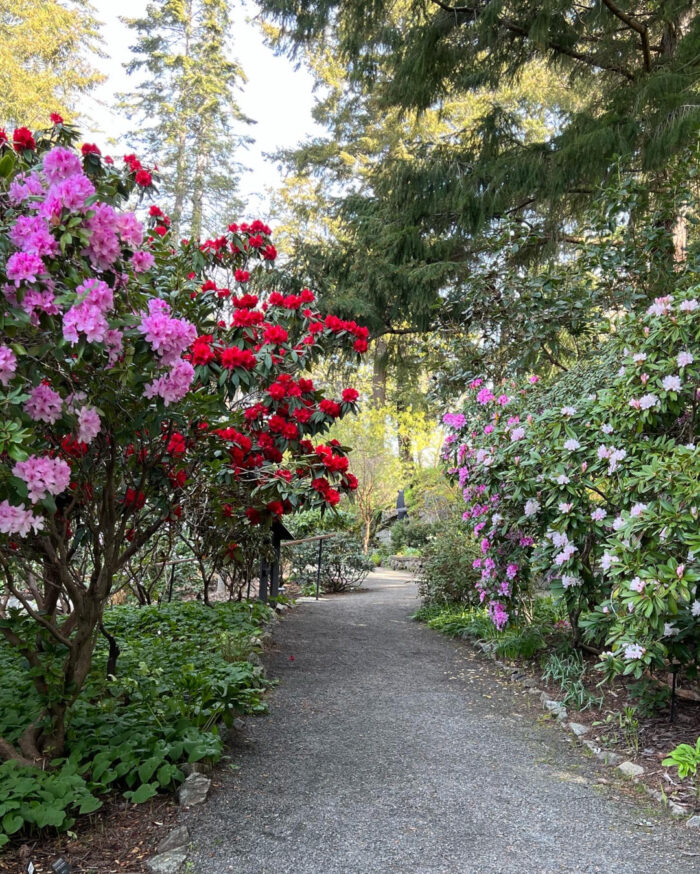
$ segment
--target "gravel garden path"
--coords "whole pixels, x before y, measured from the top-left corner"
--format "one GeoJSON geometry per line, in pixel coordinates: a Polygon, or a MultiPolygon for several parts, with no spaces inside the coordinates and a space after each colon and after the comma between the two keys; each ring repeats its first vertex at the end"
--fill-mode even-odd
{"type": "Polygon", "coordinates": [[[190,870],[198,874],[365,874],[396,872],[403,874],[549,874],[555,872],[603,872],[607,874],[694,874],[700,871],[700,836],[650,807],[644,796],[616,786],[610,770],[587,758],[523,691],[498,681],[498,669],[466,648],[409,619],[418,604],[415,587],[405,573],[371,574],[364,591],[301,605],[276,629],[267,669],[281,684],[270,696],[271,715],[248,722],[231,751],[231,767],[218,770],[208,802],[185,815],[194,845],[190,870]],[[596,783],[602,777],[614,785],[596,783]]]}

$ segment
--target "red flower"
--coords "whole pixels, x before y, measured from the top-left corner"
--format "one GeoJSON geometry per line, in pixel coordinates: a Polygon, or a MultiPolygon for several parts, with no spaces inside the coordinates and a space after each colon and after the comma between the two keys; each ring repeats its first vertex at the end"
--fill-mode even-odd
{"type": "Polygon", "coordinates": [[[175,431],[170,438],[167,448],[167,452],[175,457],[179,457],[185,454],[187,447],[186,441],[183,435],[175,431]]]}
{"type": "Polygon", "coordinates": [[[284,507],[281,501],[275,500],[268,503],[267,507],[274,515],[278,516],[282,516],[284,513],[284,507]]]}
{"type": "Polygon", "coordinates": [[[344,402],[349,403],[354,403],[358,399],[359,395],[358,391],[353,388],[345,388],[342,393],[342,398],[344,402]]]}
{"type": "Polygon", "coordinates": [[[258,510],[254,508],[248,508],[245,510],[245,514],[251,524],[260,524],[260,515],[258,510]]]}
{"type": "Polygon", "coordinates": [[[341,495],[336,489],[328,488],[324,496],[326,500],[330,506],[335,506],[339,503],[341,495]]]}
{"type": "Polygon", "coordinates": [[[265,330],[263,334],[263,342],[267,344],[278,344],[286,342],[288,338],[288,332],[282,327],[278,325],[270,325],[265,330]]]}
{"type": "Polygon", "coordinates": [[[222,350],[220,356],[221,366],[226,369],[232,369],[241,367],[247,370],[251,370],[255,368],[257,361],[256,357],[250,350],[241,348],[234,346],[222,350]]]}
{"type": "Polygon", "coordinates": [[[132,487],[127,488],[124,500],[125,505],[129,508],[133,508],[137,510],[141,509],[145,503],[145,497],[144,493],[140,491],[137,493],[132,487]]]}
{"type": "Polygon", "coordinates": [[[275,400],[282,400],[286,394],[286,390],[285,386],[277,382],[269,386],[267,393],[275,400]]]}
{"type": "Polygon", "coordinates": [[[135,176],[135,180],[136,184],[142,187],[146,188],[152,185],[152,176],[150,172],[143,169],[139,169],[135,176]]]}
{"type": "Polygon", "coordinates": [[[248,271],[241,269],[237,269],[234,275],[235,281],[243,283],[249,281],[250,275],[248,271]]]}
{"type": "Polygon", "coordinates": [[[295,410],[292,415],[296,420],[302,424],[307,424],[311,418],[312,412],[308,409],[303,407],[295,410]]]}
{"type": "Polygon", "coordinates": [[[268,244],[262,251],[262,255],[264,260],[271,261],[275,260],[277,256],[277,251],[273,244],[268,244]]]}
{"type": "Polygon", "coordinates": [[[319,405],[320,410],[332,418],[337,418],[341,412],[340,404],[334,401],[327,399],[322,399],[319,405]]]}
{"type": "Polygon", "coordinates": [[[4,146],[8,144],[8,138],[6,132],[4,128],[0,128],[0,147],[4,146]]]}
{"type": "Polygon", "coordinates": [[[357,489],[358,485],[358,480],[356,476],[349,472],[345,474],[343,484],[348,490],[353,491],[357,489]]]}
{"type": "Polygon", "coordinates": [[[98,146],[94,144],[84,143],[81,148],[82,155],[85,156],[89,154],[95,154],[99,156],[101,155],[101,151],[98,146]]]}
{"type": "Polygon", "coordinates": [[[234,512],[232,504],[224,504],[222,509],[224,517],[228,518],[232,517],[234,512]]]}
{"type": "Polygon", "coordinates": [[[13,134],[13,146],[16,152],[20,153],[24,151],[34,151],[36,148],[36,142],[30,130],[25,127],[16,128],[13,134]]]}
{"type": "Polygon", "coordinates": [[[368,348],[368,344],[367,340],[363,339],[357,339],[353,345],[354,349],[359,353],[366,352],[368,348]]]}
{"type": "Polygon", "coordinates": [[[201,291],[204,293],[208,291],[213,291],[217,290],[217,286],[215,282],[211,280],[206,280],[201,287],[201,291]]]}
{"type": "Polygon", "coordinates": [[[176,488],[181,488],[184,486],[187,479],[187,475],[186,470],[182,469],[176,471],[172,471],[168,474],[171,484],[176,488]]]}
{"type": "Polygon", "coordinates": [[[54,112],[50,114],[50,118],[51,122],[55,125],[59,125],[64,123],[63,117],[59,114],[54,112]]]}
{"type": "Polygon", "coordinates": [[[191,360],[194,365],[206,365],[216,357],[210,346],[213,336],[211,335],[202,335],[195,340],[192,346],[192,353],[191,360]]]}

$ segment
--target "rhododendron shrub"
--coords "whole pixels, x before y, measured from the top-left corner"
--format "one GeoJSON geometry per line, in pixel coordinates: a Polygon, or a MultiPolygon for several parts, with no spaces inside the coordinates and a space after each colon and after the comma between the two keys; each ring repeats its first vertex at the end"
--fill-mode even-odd
{"type": "MultiPolygon", "coordinates": [[[[27,657],[44,708],[16,748],[0,739],[0,756],[33,760],[63,751],[67,712],[86,679],[103,611],[117,575],[164,525],[179,526],[195,484],[209,494],[218,542],[233,543],[230,528],[263,525],[304,503],[332,506],[355,485],[342,447],[316,440],[335,419],[355,409],[356,395],[326,399],[303,373],[315,358],[341,345],[359,354],[367,347],[367,332],[355,324],[317,315],[311,292],[260,301],[244,292],[251,270],[276,258],[266,225],[231,225],[219,240],[170,241],[169,219],[154,205],[143,222],[125,206],[129,197],[148,193],[154,178],[132,154],[114,162],[93,148],[75,151],[76,132],[64,124],[24,139],[21,151],[5,145],[0,156],[0,269],[3,273],[4,315],[0,357],[3,415],[0,444],[4,462],[0,479],[0,564],[5,588],[20,601],[32,622],[0,624],[0,632],[27,657]]],[[[231,561],[236,550],[227,546],[224,557],[231,561]]]]}
{"type": "Polygon", "coordinates": [[[576,640],[584,633],[606,648],[604,666],[608,672],[640,675],[646,670],[661,670],[669,661],[697,667],[700,643],[699,551],[700,451],[697,446],[700,381],[700,291],[693,289],[655,301],[645,312],[622,318],[609,344],[619,367],[597,392],[552,403],[558,393],[541,388],[534,376],[522,386],[493,387],[475,379],[464,412],[445,416],[450,431],[445,452],[451,475],[459,481],[467,507],[464,512],[480,542],[482,555],[474,561],[480,576],[477,588],[496,626],[503,627],[513,615],[528,608],[534,574],[544,579],[566,604],[576,640]]]}

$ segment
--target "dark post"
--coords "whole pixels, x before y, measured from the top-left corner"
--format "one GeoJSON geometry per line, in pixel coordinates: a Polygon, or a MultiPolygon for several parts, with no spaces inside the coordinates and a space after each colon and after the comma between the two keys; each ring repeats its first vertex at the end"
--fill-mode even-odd
{"type": "Polygon", "coordinates": [[[315,599],[319,601],[320,579],[322,558],[323,544],[323,539],[319,539],[318,561],[317,568],[316,588],[316,592],[315,599]]]}
{"type": "Polygon", "coordinates": [[[281,532],[277,529],[273,529],[272,536],[272,543],[275,554],[275,558],[271,567],[270,590],[270,597],[277,598],[279,591],[280,565],[281,563],[281,532]]]}
{"type": "Polygon", "coordinates": [[[259,589],[258,599],[264,603],[267,603],[268,597],[268,564],[265,558],[262,558],[260,566],[259,589]]]}

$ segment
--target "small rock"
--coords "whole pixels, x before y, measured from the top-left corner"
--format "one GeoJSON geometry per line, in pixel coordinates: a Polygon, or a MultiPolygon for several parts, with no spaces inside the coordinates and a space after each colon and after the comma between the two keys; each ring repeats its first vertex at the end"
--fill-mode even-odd
{"type": "Polygon", "coordinates": [[[527,689],[528,694],[542,696],[540,695],[545,694],[538,688],[536,687],[532,687],[527,689]]]}
{"type": "Polygon", "coordinates": [[[180,804],[187,807],[202,803],[206,800],[211,784],[211,780],[202,774],[198,773],[191,773],[180,787],[178,791],[178,799],[180,804]]]}
{"type": "Polygon", "coordinates": [[[687,821],[686,826],[692,828],[700,828],[700,815],[694,815],[687,821]]]}
{"type": "Polygon", "coordinates": [[[675,816],[686,816],[688,812],[687,808],[669,799],[668,805],[669,811],[675,816]]]}
{"type": "Polygon", "coordinates": [[[186,860],[187,854],[181,850],[174,850],[157,855],[146,861],[147,870],[152,874],[178,874],[186,860]]]}
{"type": "Polygon", "coordinates": [[[234,730],[239,732],[244,730],[245,726],[244,720],[239,717],[237,717],[233,720],[232,727],[234,730]]]}
{"type": "Polygon", "coordinates": [[[582,737],[590,731],[590,728],[587,726],[579,723],[573,722],[569,722],[568,725],[569,729],[578,737],[582,737]]]}
{"type": "Polygon", "coordinates": [[[561,702],[547,698],[545,693],[542,694],[541,699],[543,706],[559,720],[565,720],[567,717],[567,709],[561,702]]]}
{"type": "Polygon", "coordinates": [[[616,765],[622,762],[622,757],[615,753],[604,750],[598,746],[592,741],[583,739],[584,744],[593,754],[598,760],[608,765],[616,765]]]}
{"type": "Polygon", "coordinates": [[[527,689],[532,689],[536,687],[536,680],[532,678],[525,678],[522,682],[523,687],[527,689]]]}
{"type": "Polygon", "coordinates": [[[185,849],[189,843],[189,832],[186,826],[181,826],[172,830],[158,846],[158,854],[164,854],[176,850],[185,849]]]}
{"type": "Polygon", "coordinates": [[[617,766],[619,771],[620,771],[626,776],[633,778],[637,778],[644,774],[644,768],[630,761],[625,761],[617,766]]]}
{"type": "Polygon", "coordinates": [[[251,651],[247,657],[247,661],[251,664],[257,667],[262,667],[262,662],[260,657],[257,652],[251,651]]]}
{"type": "Polygon", "coordinates": [[[275,609],[278,614],[284,614],[287,610],[287,609],[286,605],[282,604],[275,604],[275,609]]]}

